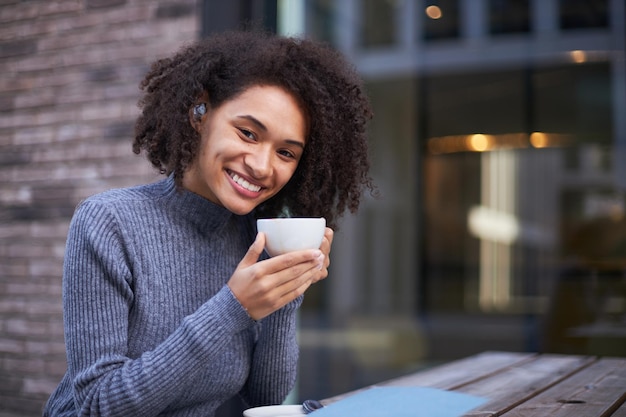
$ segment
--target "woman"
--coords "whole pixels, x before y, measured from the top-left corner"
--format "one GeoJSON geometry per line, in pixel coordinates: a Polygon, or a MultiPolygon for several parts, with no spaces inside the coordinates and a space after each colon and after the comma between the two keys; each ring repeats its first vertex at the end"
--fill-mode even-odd
{"type": "Polygon", "coordinates": [[[314,42],[248,32],[219,34],[187,47],[169,59],[157,60],[140,86],[144,90],[133,148],[135,153],[145,152],[153,165],[168,177],[153,184],[111,191],[91,197],[78,206],[70,227],[64,266],[64,307],[68,370],[46,406],[45,416],[212,416],[219,405],[238,394],[248,407],[281,403],[295,383],[298,349],[295,337],[295,313],[308,286],[326,277],[335,221],[345,210],[356,211],[363,191],[372,187],[368,172],[365,126],[372,113],[356,72],[337,52],[314,42]],[[263,255],[264,235],[256,233],[255,218],[277,216],[285,211],[297,216],[324,216],[329,226],[320,249],[294,252],[272,258],[263,255]]]}

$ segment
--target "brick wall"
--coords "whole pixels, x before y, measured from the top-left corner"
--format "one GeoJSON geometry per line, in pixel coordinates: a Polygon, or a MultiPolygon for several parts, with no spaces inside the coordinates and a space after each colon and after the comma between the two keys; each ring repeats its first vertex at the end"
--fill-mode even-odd
{"type": "Polygon", "coordinates": [[[138,84],[152,61],[175,50],[185,42],[199,37],[199,0],[0,0],[0,416],[40,416],[42,405],[65,372],[61,295],[62,259],[69,220],[77,203],[86,196],[106,189],[151,181],[158,177],[144,158],[133,155],[130,144],[139,95],[138,84]]]}

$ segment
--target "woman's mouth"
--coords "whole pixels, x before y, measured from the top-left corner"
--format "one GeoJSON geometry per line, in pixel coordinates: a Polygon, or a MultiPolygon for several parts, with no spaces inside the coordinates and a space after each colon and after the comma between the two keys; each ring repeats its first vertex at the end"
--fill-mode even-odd
{"type": "Polygon", "coordinates": [[[232,172],[229,172],[230,177],[234,180],[233,181],[243,188],[247,190],[255,193],[260,191],[262,187],[254,184],[252,184],[238,175],[232,172]]]}

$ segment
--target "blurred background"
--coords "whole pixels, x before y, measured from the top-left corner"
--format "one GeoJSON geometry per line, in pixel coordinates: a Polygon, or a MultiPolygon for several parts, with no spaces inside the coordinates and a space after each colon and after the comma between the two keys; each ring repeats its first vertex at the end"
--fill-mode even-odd
{"type": "MultiPolygon", "coordinates": [[[[216,31],[260,25],[277,33],[322,39],[346,54],[363,76],[375,111],[370,137],[373,175],[381,198],[366,198],[358,215],[344,217],[334,243],[330,278],[309,290],[300,313],[300,380],[289,401],[326,397],[486,350],[626,356],[626,69],[625,0],[229,0],[0,0],[0,417],[36,416],[65,371],[61,298],[62,259],[69,220],[78,201],[104,189],[153,181],[159,178],[144,158],[133,155],[130,147],[139,96],[138,84],[153,60],[169,55],[185,43],[216,31]]],[[[234,404],[221,415],[239,415],[234,404]]]]}

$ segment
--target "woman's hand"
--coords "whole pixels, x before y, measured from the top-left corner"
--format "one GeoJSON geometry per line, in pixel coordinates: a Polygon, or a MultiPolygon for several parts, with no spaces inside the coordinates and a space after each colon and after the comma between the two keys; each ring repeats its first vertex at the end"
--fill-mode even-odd
{"type": "Polygon", "coordinates": [[[326,233],[321,249],[296,251],[281,255],[259,262],[258,259],[262,252],[265,244],[265,236],[260,232],[228,282],[228,285],[235,296],[253,319],[259,320],[284,306],[304,293],[311,284],[327,277],[328,255],[332,238],[332,232],[329,240],[326,233]]]}

